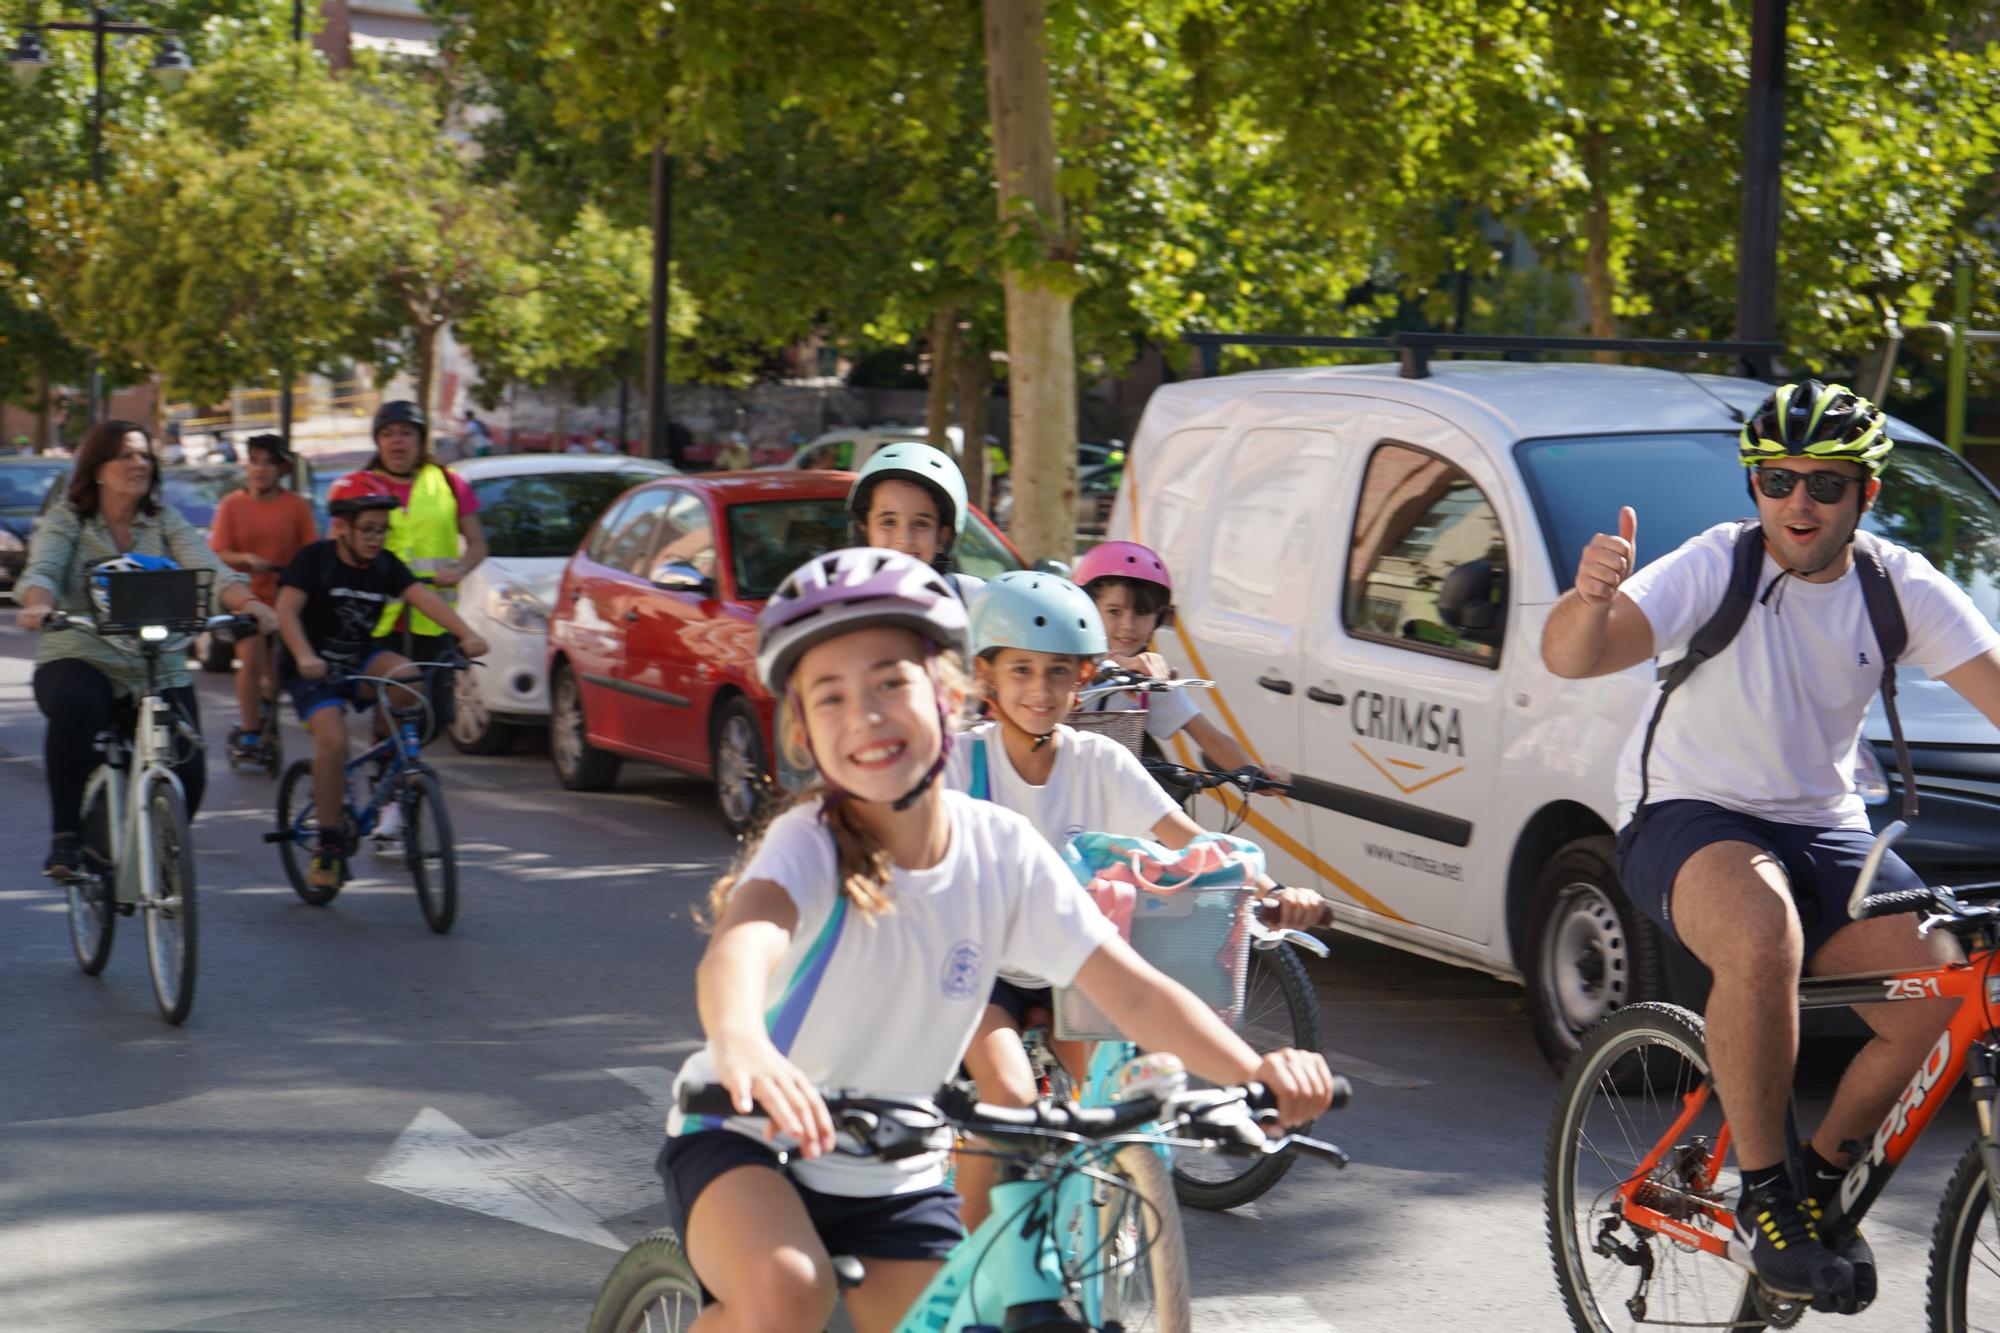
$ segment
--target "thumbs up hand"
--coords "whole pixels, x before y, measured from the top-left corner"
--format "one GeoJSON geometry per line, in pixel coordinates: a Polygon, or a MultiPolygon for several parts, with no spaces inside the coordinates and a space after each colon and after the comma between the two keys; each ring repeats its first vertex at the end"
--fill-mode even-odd
{"type": "Polygon", "coordinates": [[[1585,548],[1579,563],[1575,586],[1581,600],[1592,606],[1607,606],[1634,567],[1636,548],[1636,513],[1631,506],[1620,509],[1617,535],[1597,533],[1585,548]]]}

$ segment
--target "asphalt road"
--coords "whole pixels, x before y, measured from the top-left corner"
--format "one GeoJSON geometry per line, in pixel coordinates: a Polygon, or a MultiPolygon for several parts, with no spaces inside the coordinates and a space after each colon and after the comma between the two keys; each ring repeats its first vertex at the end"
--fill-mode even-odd
{"type": "MultiPolygon", "coordinates": [[[[0,1330],[345,1333],[579,1329],[616,1251],[664,1217],[653,1169],[666,1079],[699,1040],[690,977],[700,946],[689,912],[733,853],[705,785],[634,766],[607,795],[562,792],[536,736],[507,758],[469,759],[437,747],[462,856],[460,921],[448,938],[428,931],[398,865],[363,853],[362,875],[327,909],[301,904],[259,834],[270,821],[274,782],[216,771],[196,830],[202,907],[200,992],[185,1028],[165,1027],[153,1009],[139,932],[123,929],[105,975],[85,979],[71,961],[60,899],[37,874],[47,838],[41,724],[28,687],[32,641],[0,628],[0,1083],[0,1330]]],[[[1344,939],[1329,964],[1314,962],[1332,1063],[1355,1078],[1357,1099],[1319,1127],[1354,1156],[1345,1172],[1301,1162],[1275,1192],[1237,1215],[1188,1215],[1201,1326],[1279,1330],[1565,1329],[1542,1226],[1541,1159],[1555,1084],[1536,1053],[1512,986],[1344,939]]],[[[1970,1114],[1954,1106],[1893,1185],[1868,1228],[1885,1270],[1879,1303],[1844,1328],[1906,1331],[1921,1327],[1928,1232],[1948,1168],[1972,1134],[1970,1114]]],[[[201,681],[210,735],[228,726],[226,680],[201,681]]]]}

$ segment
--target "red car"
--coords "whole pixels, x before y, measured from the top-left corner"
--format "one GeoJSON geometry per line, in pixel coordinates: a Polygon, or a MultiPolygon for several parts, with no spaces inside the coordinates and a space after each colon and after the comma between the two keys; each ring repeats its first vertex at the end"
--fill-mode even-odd
{"type": "MultiPolygon", "coordinates": [[[[815,555],[851,544],[847,497],[854,474],[828,471],[774,471],[678,476],[634,487],[606,510],[566,567],[549,622],[550,750],[559,779],[567,789],[600,790],[612,785],[626,756],[713,778],[724,823],[736,834],[751,828],[772,786],[775,702],[755,677],[755,619],[766,597],[794,568],[815,555]]],[[[982,515],[976,515],[958,546],[959,568],[983,579],[1024,566],[1013,548],[982,515]]]]}

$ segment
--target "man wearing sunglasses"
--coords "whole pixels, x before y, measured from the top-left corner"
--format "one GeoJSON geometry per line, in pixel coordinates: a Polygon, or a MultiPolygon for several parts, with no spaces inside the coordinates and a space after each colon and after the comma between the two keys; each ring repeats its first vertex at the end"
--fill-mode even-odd
{"type": "MultiPolygon", "coordinates": [[[[1879,493],[1892,445],[1881,410],[1845,387],[1809,380],[1780,387],[1744,426],[1738,441],[1760,527],[1721,523],[1634,573],[1636,512],[1622,509],[1617,534],[1596,534],[1544,630],[1543,659],[1553,673],[1571,680],[1622,671],[1653,658],[1678,659],[1729,592],[1738,540],[1762,543],[1755,598],[1733,639],[1636,728],[1621,759],[1618,867],[1622,890],[1649,919],[1681,941],[1714,975],[1706,1012],[1708,1052],[1744,1179],[1731,1255],[1781,1295],[1852,1313],[1872,1300],[1877,1285],[1872,1251],[1857,1234],[1834,1252],[1821,1243],[1816,1223],[1831,1205],[1850,1155],[1842,1146],[1869,1135],[1910,1079],[1949,1019],[1950,1001],[1861,1006],[1875,1037],[1852,1062],[1819,1129],[1801,1150],[1806,1197],[1800,1198],[1787,1174],[1785,1128],[1798,1042],[1797,977],[1923,968],[1951,959],[1957,946],[1945,933],[1920,938],[1911,915],[1852,921],[1845,906],[1872,836],[1853,778],[1863,720],[1885,670],[1855,555],[1855,533],[1879,493]]],[[[1901,609],[1908,637],[1898,663],[1924,668],[2000,725],[2000,638],[1964,594],[1916,552],[1872,538],[1868,543],[1901,609]]],[[[1875,892],[1919,886],[1915,872],[1891,853],[1880,868],[1875,892]]]]}

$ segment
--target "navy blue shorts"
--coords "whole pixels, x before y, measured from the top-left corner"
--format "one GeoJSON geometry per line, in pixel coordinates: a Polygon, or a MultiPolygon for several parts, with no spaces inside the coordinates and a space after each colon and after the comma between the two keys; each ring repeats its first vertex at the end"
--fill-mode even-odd
{"type": "Polygon", "coordinates": [[[1031,1008],[1051,1009],[1052,1003],[1052,991],[1050,987],[1024,987],[997,976],[988,1004],[1002,1008],[1013,1020],[1016,1026],[1024,1030],[1029,1027],[1028,1014],[1031,1008]]]}
{"type": "MultiPolygon", "coordinates": [[[[1711,803],[1692,799],[1664,801],[1646,806],[1643,824],[1636,818],[1621,831],[1616,842],[1616,867],[1627,898],[1672,934],[1671,891],[1681,866],[1702,847],[1722,841],[1744,842],[1765,849],[1785,871],[1804,934],[1804,956],[1808,961],[1835,933],[1851,922],[1846,905],[1873,839],[1870,831],[1816,828],[1761,819],[1731,811],[1711,803]]],[[[1884,857],[1871,893],[1923,887],[1923,880],[1892,851],[1884,857]]]]}
{"type": "MultiPolygon", "coordinates": [[[[313,714],[327,707],[338,707],[343,704],[352,704],[357,712],[371,706],[357,699],[357,684],[353,681],[311,680],[293,674],[285,681],[301,723],[307,723],[313,714]]],[[[372,674],[373,663],[390,650],[381,649],[371,652],[355,674],[372,674]]]]}
{"type": "MultiPolygon", "coordinates": [[[[944,1260],[966,1236],[959,1215],[960,1198],[947,1184],[896,1195],[856,1197],[820,1193],[791,1180],[828,1255],[886,1259],[944,1260]]],[[[669,1212],[684,1238],[694,1202],[711,1182],[739,1166],[759,1166],[783,1173],[785,1168],[775,1151],[760,1141],[728,1129],[710,1129],[668,1138],[657,1162],[666,1185],[669,1212]]]]}

